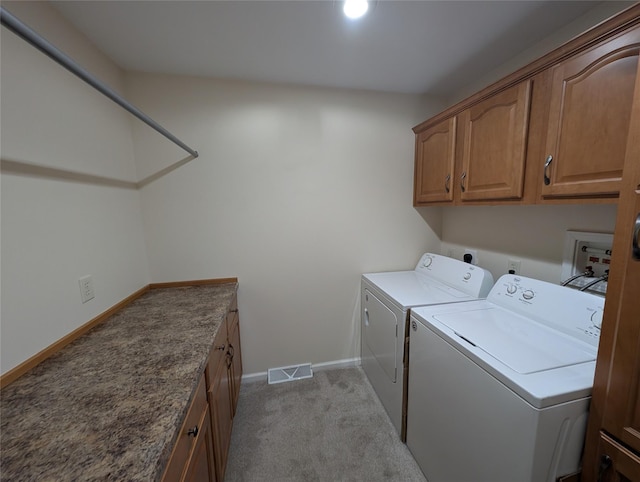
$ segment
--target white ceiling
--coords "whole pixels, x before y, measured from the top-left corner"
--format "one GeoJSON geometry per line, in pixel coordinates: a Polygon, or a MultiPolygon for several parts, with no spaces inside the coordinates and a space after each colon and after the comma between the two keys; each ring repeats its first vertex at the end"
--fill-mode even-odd
{"type": "Polygon", "coordinates": [[[340,1],[274,1],[270,0],[248,1],[111,1],[53,1],[58,10],[119,65],[127,70],[299,84],[410,93],[427,93],[446,96],[491,70],[602,2],[589,1],[418,1],[378,0],[363,19],[349,22],[342,14],[340,1]]]}

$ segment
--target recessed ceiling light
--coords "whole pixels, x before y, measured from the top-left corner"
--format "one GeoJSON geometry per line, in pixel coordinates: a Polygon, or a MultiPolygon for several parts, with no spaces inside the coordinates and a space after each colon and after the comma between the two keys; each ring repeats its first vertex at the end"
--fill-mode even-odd
{"type": "Polygon", "coordinates": [[[355,19],[359,18],[365,15],[368,9],[369,5],[367,0],[344,0],[343,12],[348,18],[355,19]]]}

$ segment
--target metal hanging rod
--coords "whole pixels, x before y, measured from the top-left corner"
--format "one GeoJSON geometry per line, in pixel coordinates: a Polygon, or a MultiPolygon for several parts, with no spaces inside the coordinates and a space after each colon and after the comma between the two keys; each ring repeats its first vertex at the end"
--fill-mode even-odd
{"type": "Polygon", "coordinates": [[[192,149],[147,115],[122,97],[107,85],[95,77],[71,58],[18,19],[0,5],[0,18],[1,24],[42,52],[119,105],[155,130],[190,154],[195,158],[199,156],[198,152],[192,149]]]}

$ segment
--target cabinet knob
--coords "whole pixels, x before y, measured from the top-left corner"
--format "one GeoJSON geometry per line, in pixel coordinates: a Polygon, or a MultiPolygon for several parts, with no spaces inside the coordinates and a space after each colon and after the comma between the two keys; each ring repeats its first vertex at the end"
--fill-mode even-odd
{"type": "Polygon", "coordinates": [[[466,171],[462,173],[460,180],[461,191],[464,192],[466,190],[464,185],[464,181],[467,175],[466,171]]]}
{"type": "Polygon", "coordinates": [[[553,156],[549,155],[546,160],[545,164],[544,165],[544,172],[543,170],[544,178],[544,183],[545,185],[549,185],[551,183],[551,179],[548,175],[548,169],[550,165],[553,160],[553,156]]]}
{"type": "Polygon", "coordinates": [[[215,347],[216,350],[224,351],[226,347],[226,345],[224,344],[220,345],[215,347]]]}
{"type": "Polygon", "coordinates": [[[190,436],[197,437],[197,436],[199,432],[198,426],[197,425],[188,430],[187,433],[190,436]]]}

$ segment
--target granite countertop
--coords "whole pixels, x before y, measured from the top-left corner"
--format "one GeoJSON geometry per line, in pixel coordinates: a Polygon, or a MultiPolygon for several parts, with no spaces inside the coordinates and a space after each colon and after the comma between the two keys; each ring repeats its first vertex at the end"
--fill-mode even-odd
{"type": "Polygon", "coordinates": [[[3,389],[0,394],[0,480],[15,481],[109,480],[146,481],[160,480],[200,377],[219,326],[223,322],[237,288],[236,282],[224,284],[152,289],[87,333],[3,389]]]}

